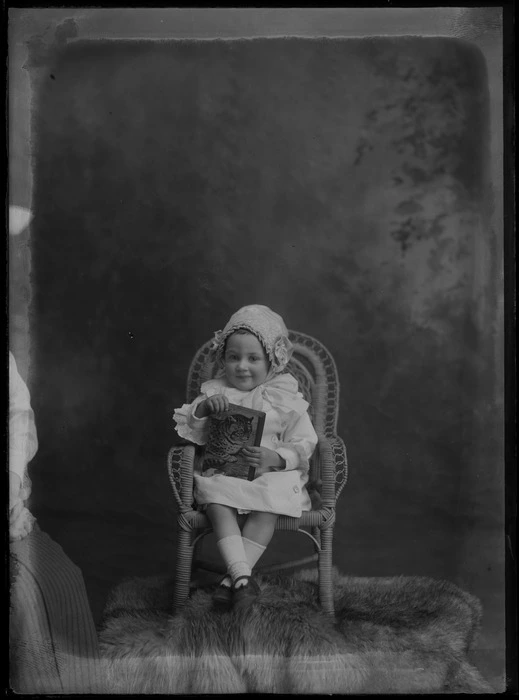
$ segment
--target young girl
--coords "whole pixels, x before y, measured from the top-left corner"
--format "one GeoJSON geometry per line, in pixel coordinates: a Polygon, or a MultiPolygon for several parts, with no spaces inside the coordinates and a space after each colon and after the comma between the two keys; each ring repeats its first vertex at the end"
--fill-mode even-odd
{"type": "Polygon", "coordinates": [[[224,329],[215,333],[213,349],[219,370],[215,378],[202,384],[201,393],[192,404],[185,404],[175,411],[176,430],[181,437],[201,445],[207,441],[208,417],[225,411],[230,403],[264,411],[266,417],[260,446],[244,448],[244,455],[248,463],[256,468],[256,477],[252,482],[218,473],[207,476],[195,474],[194,496],[197,504],[205,508],[216,536],[218,549],[227,567],[227,574],[220,582],[213,596],[214,603],[244,608],[259,595],[259,588],[251,576],[252,570],[272,538],[278,514],[300,517],[302,510],[311,510],[310,498],[305,486],[308,480],[309,460],[317,443],[317,437],[307,411],[309,405],[298,390],[297,380],[285,371],[293,350],[286,327],[281,317],[266,306],[249,304],[233,314],[224,329]],[[237,514],[249,514],[241,532],[238,524],[237,514]]]}

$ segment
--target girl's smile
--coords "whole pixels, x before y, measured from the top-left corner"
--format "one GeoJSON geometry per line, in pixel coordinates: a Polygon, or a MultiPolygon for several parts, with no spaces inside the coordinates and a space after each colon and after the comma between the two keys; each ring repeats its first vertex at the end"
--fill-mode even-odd
{"type": "Polygon", "coordinates": [[[245,391],[250,391],[265,381],[269,370],[269,363],[264,349],[258,338],[252,334],[240,332],[231,334],[227,340],[224,358],[226,378],[233,387],[245,391]]]}

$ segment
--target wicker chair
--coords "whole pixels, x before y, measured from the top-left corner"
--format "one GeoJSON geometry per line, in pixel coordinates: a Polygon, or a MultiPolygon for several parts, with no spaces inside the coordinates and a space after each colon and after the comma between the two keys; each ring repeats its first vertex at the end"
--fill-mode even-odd
{"type": "MultiPolygon", "coordinates": [[[[312,540],[315,550],[313,555],[300,560],[254,569],[266,573],[318,561],[319,579],[319,598],[322,609],[330,615],[334,614],[332,579],[332,543],[337,500],[346,482],[348,473],[346,450],[343,440],[336,434],[339,396],[339,382],[335,363],[329,352],[320,342],[305,334],[290,331],[290,338],[294,346],[294,352],[287,369],[297,378],[301,392],[310,405],[309,412],[319,439],[318,445],[311,459],[309,484],[318,485],[320,503],[316,509],[303,512],[300,518],[281,516],[277,519],[276,530],[301,532],[312,540]]],[[[171,448],[167,458],[168,472],[178,509],[178,537],[176,579],[174,597],[175,609],[179,610],[185,603],[189,595],[194,553],[201,539],[212,531],[210,521],[204,513],[197,510],[193,498],[193,474],[196,460],[203,454],[203,448],[188,442],[171,448]]],[[[207,341],[197,352],[189,369],[187,385],[187,402],[192,402],[198,394],[201,384],[214,376],[216,369],[210,355],[211,341],[207,341]]]]}

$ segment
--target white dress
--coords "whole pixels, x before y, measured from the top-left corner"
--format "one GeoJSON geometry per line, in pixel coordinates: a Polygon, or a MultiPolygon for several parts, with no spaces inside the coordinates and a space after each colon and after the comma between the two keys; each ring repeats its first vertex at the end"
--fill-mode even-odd
{"type": "Polygon", "coordinates": [[[302,511],[311,509],[310,499],[305,486],[308,480],[309,460],[316,446],[318,439],[307,411],[308,405],[298,390],[297,380],[291,374],[286,373],[275,376],[251,391],[242,391],[229,385],[224,377],[205,382],[201,388],[201,393],[192,404],[185,404],[175,411],[176,430],[181,437],[200,445],[206,444],[209,419],[195,417],[196,406],[207,397],[217,394],[224,394],[230,402],[264,411],[266,415],[261,445],[277,452],[286,462],[286,468],[263,474],[252,481],[216,474],[212,476],[194,475],[195,486],[193,494],[198,505],[218,503],[236,508],[241,512],[260,511],[299,517],[302,511]]]}

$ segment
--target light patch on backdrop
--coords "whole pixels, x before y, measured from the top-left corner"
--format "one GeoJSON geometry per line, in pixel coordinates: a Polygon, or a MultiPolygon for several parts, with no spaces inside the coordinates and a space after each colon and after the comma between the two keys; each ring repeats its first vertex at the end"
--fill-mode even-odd
{"type": "Polygon", "coordinates": [[[9,235],[19,235],[24,231],[29,224],[32,218],[32,214],[31,211],[23,207],[13,205],[9,205],[9,235]]]}

